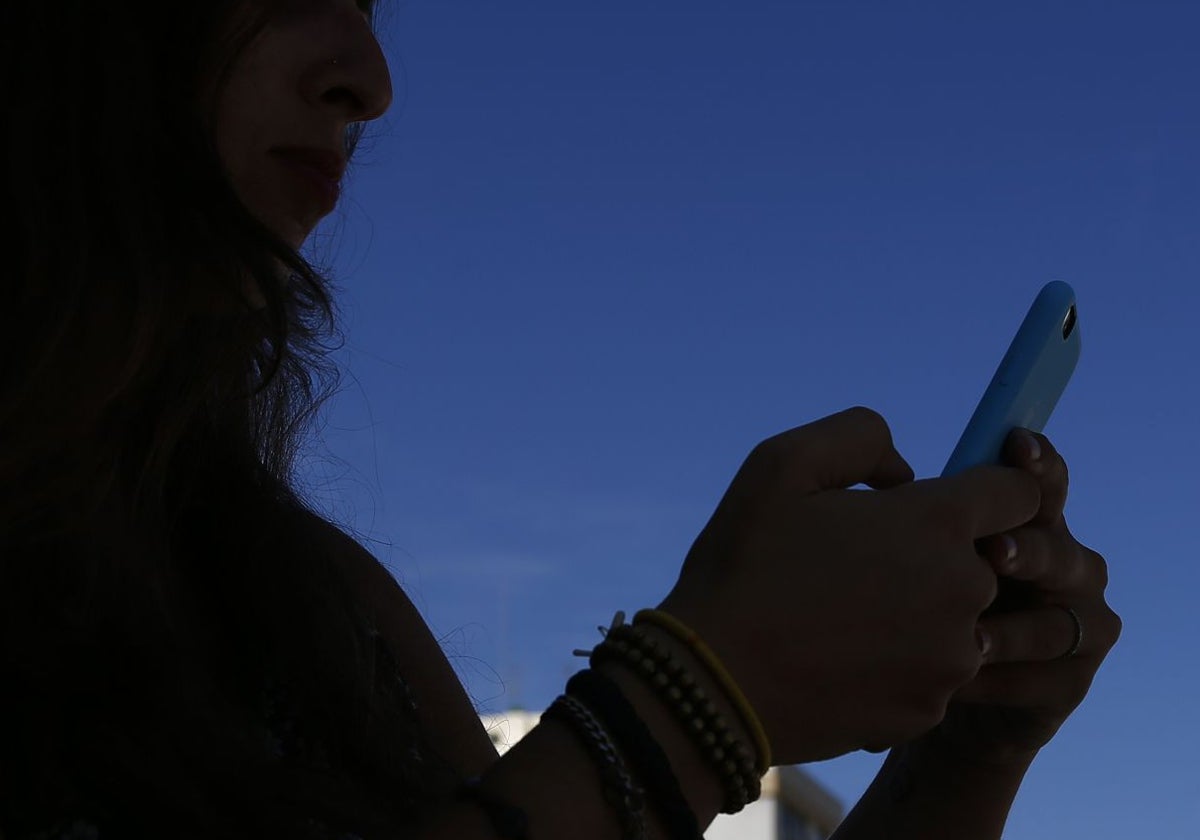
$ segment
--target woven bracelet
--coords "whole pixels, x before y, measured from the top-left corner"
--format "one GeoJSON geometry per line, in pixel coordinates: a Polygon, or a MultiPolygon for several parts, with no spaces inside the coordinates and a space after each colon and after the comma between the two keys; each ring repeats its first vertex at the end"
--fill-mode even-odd
{"type": "Polygon", "coordinates": [[[567,682],[566,693],[580,700],[591,710],[628,762],[635,776],[643,785],[648,800],[656,806],[669,840],[702,840],[698,822],[680,787],[665,753],[615,682],[599,672],[589,669],[577,673],[567,682]]]}
{"type": "Polygon", "coordinates": [[[724,717],[694,678],[674,656],[638,628],[620,624],[610,630],[605,640],[593,651],[592,662],[619,661],[636,672],[651,685],[683,726],[689,737],[720,777],[725,795],[722,813],[736,813],[761,795],[761,784],[750,748],[735,736],[724,717]]]}
{"type": "Polygon", "coordinates": [[[644,791],[635,784],[613,742],[595,716],[578,698],[562,694],[542,715],[543,720],[558,719],[572,727],[580,738],[596,765],[602,780],[605,800],[617,813],[624,840],[644,840],[646,833],[644,817],[644,791]]]}

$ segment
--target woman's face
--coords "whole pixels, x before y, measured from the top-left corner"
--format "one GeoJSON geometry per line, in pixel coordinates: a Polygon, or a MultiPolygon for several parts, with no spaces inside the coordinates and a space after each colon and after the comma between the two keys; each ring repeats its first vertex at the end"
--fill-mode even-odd
{"type": "Polygon", "coordinates": [[[276,0],[252,4],[266,19],[261,29],[238,57],[217,102],[216,137],[218,153],[242,201],[259,219],[295,247],[299,247],[321,218],[331,212],[338,198],[340,181],[346,165],[345,136],[350,124],[378,118],[390,104],[392,92],[387,64],[368,22],[367,3],[350,0],[276,0]]]}

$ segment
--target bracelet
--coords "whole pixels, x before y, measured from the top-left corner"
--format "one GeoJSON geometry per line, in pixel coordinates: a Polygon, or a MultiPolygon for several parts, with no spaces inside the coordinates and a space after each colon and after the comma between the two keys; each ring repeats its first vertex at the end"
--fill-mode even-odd
{"type": "Polygon", "coordinates": [[[771,765],[771,755],[769,741],[759,718],[733,678],[718,657],[696,633],[672,615],[662,610],[640,610],[634,617],[634,623],[645,622],[662,628],[687,645],[704,664],[719,683],[738,713],[754,741],[757,751],[757,768],[760,776],[765,774],[771,765]]]}
{"type": "Polygon", "coordinates": [[[750,749],[734,735],[724,717],[706,693],[673,655],[638,628],[627,625],[616,625],[608,633],[605,640],[593,651],[592,664],[615,660],[622,662],[646,679],[669,707],[708,762],[720,776],[725,795],[721,811],[732,815],[761,796],[761,784],[750,749]]]}
{"type": "Polygon", "coordinates": [[[698,822],[680,787],[665,753],[614,681],[597,671],[589,669],[576,673],[567,683],[566,692],[584,703],[609,733],[644,786],[645,792],[660,812],[667,835],[672,840],[702,840],[698,822]]]}
{"type": "Polygon", "coordinates": [[[528,830],[528,817],[523,810],[504,801],[482,788],[480,777],[472,777],[464,782],[458,789],[458,799],[474,802],[482,808],[494,832],[503,840],[530,840],[528,830]]]}
{"type": "Polygon", "coordinates": [[[628,840],[644,840],[646,833],[644,817],[644,791],[635,784],[610,737],[590,710],[577,697],[561,694],[542,716],[542,720],[557,719],[570,725],[580,737],[593,760],[597,763],[604,785],[604,797],[617,813],[622,829],[622,836],[628,840]]]}

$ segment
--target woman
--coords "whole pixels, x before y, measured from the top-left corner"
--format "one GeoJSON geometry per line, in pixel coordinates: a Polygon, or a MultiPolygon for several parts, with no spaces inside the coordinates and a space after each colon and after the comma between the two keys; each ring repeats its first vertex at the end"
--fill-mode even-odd
{"type": "Polygon", "coordinates": [[[333,313],[325,282],[296,252],[319,218],[330,211],[357,131],[389,106],[389,72],[370,28],[370,4],[339,0],[218,0],[181,4],[75,2],[4,5],[4,194],[18,221],[4,230],[11,304],[4,309],[0,479],[0,831],[4,837],[693,837],[715,814],[751,800],[764,767],[829,757],[864,747],[893,753],[837,836],[998,836],[1024,770],[1083,696],[1121,626],[1104,600],[1105,562],[1073,539],[1063,519],[1067,468],[1045,437],[1014,433],[1005,468],[982,468],[952,479],[916,482],[878,414],[856,408],[766,440],[750,454],[658,609],[617,627],[539,727],[500,760],[437,644],[401,589],[366,550],[307,507],[291,484],[294,453],[331,380],[321,350],[333,313]]]}

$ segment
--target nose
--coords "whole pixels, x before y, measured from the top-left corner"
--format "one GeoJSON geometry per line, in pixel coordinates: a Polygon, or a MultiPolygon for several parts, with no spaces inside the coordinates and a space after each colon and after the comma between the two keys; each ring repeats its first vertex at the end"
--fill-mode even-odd
{"type": "Polygon", "coordinates": [[[314,55],[312,69],[306,76],[303,93],[306,99],[316,107],[335,108],[348,123],[372,120],[384,114],[392,101],[391,77],[385,56],[367,20],[352,9],[349,14],[339,17],[337,23],[325,31],[324,48],[314,55]]]}

